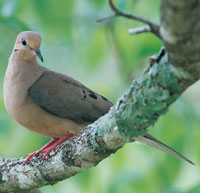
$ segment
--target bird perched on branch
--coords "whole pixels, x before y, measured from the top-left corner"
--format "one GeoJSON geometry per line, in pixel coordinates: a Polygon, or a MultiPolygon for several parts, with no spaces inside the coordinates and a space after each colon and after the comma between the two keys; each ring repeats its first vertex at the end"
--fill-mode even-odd
{"type": "MultiPolygon", "coordinates": [[[[43,153],[43,159],[45,159],[50,151],[65,141],[74,136],[78,135],[83,128],[108,112],[110,108],[113,104],[104,97],[91,90],[79,82],[68,76],[50,70],[37,63],[36,56],[43,62],[43,58],[40,51],[40,46],[42,41],[41,37],[38,33],[30,31],[22,32],[17,36],[13,51],[10,57],[4,80],[4,100],[6,108],[11,117],[27,129],[46,136],[52,138],[52,140],[39,150],[28,155],[25,161],[26,163],[34,156],[43,153]]],[[[161,142],[148,134],[132,139],[165,151],[174,156],[192,163],[192,162],[183,156],[161,142]]]]}

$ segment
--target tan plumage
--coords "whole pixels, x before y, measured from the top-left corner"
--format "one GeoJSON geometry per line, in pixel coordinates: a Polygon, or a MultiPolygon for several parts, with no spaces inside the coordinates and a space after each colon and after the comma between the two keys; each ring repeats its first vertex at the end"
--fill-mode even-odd
{"type": "MultiPolygon", "coordinates": [[[[34,155],[44,151],[45,153],[44,159],[50,151],[67,139],[74,135],[78,135],[85,126],[93,122],[103,115],[107,113],[113,104],[104,97],[94,92],[69,76],[52,71],[38,64],[35,57],[38,56],[43,61],[40,51],[41,37],[37,32],[25,31],[27,32],[21,32],[17,37],[14,48],[10,58],[4,80],[4,100],[7,111],[15,120],[25,127],[33,131],[54,139],[40,151],[32,154],[27,158],[26,162],[34,155]]],[[[145,141],[151,141],[162,147],[163,143],[158,143],[155,138],[148,138],[142,137],[133,139],[145,143],[145,141]]],[[[187,161],[190,161],[170,148],[168,152],[187,161]]]]}

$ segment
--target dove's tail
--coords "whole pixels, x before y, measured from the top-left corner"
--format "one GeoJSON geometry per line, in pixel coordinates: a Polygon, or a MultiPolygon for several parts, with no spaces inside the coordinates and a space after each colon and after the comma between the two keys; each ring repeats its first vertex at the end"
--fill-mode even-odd
{"type": "Polygon", "coordinates": [[[195,165],[192,161],[187,158],[171,148],[163,143],[157,139],[146,133],[143,137],[136,137],[132,139],[139,142],[140,142],[147,145],[163,151],[171,155],[176,157],[177,158],[184,160],[190,163],[191,164],[195,165]]]}

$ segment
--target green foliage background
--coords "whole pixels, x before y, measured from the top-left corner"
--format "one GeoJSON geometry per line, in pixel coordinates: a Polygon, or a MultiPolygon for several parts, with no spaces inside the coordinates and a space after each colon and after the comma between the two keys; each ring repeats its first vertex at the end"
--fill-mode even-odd
{"type": "MultiPolygon", "coordinates": [[[[128,87],[134,78],[138,77],[148,63],[148,57],[158,52],[163,43],[151,34],[146,34],[135,36],[129,36],[127,29],[141,25],[137,22],[123,18],[119,18],[99,24],[95,23],[95,19],[111,14],[107,0],[22,0],[0,0],[0,82],[0,157],[19,157],[36,150],[50,140],[45,137],[28,131],[14,121],[6,112],[3,102],[3,78],[16,36],[20,31],[31,30],[39,32],[43,38],[42,51],[44,58],[44,65],[54,70],[70,75],[96,91],[104,95],[114,102],[128,87]]],[[[116,153],[103,161],[99,165],[71,178],[54,185],[41,188],[43,193],[121,193],[200,193],[200,118],[200,104],[199,100],[200,94],[200,82],[190,88],[176,103],[171,106],[168,114],[160,118],[158,122],[149,132],[180,152],[192,159],[197,165],[193,166],[161,152],[142,145],[134,144],[128,144],[116,153]]],[[[159,23],[159,0],[119,0],[115,2],[121,10],[134,13],[159,23]]]]}

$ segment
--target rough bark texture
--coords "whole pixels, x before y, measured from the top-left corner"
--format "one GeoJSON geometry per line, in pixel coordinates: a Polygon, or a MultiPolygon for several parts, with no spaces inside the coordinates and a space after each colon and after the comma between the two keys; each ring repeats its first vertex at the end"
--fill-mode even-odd
{"type": "MultiPolygon", "coordinates": [[[[200,24],[199,20],[200,16],[200,2],[197,0],[175,0],[177,1],[171,0],[161,0],[161,16],[160,33],[164,43],[169,55],[169,59],[172,64],[183,68],[192,74],[195,80],[198,80],[200,76],[200,24]]],[[[193,83],[193,79],[192,82],[188,82],[184,83],[186,87],[193,83]]]]}
{"type": "Polygon", "coordinates": [[[180,96],[182,92],[197,80],[199,79],[200,51],[200,25],[199,18],[200,10],[199,0],[161,0],[161,18],[160,33],[167,51],[162,50],[160,54],[151,58],[150,65],[138,79],[134,81],[130,88],[123,95],[109,112],[94,123],[83,130],[80,135],[69,140],[54,150],[46,160],[42,160],[42,155],[32,159],[28,164],[24,164],[24,158],[14,159],[0,158],[0,192],[14,192],[31,189],[42,186],[55,183],[70,177],[88,168],[95,166],[102,160],[118,150],[126,143],[131,141],[132,136],[144,135],[146,129],[157,121],[158,117],[166,112],[169,106],[180,96]]]}

